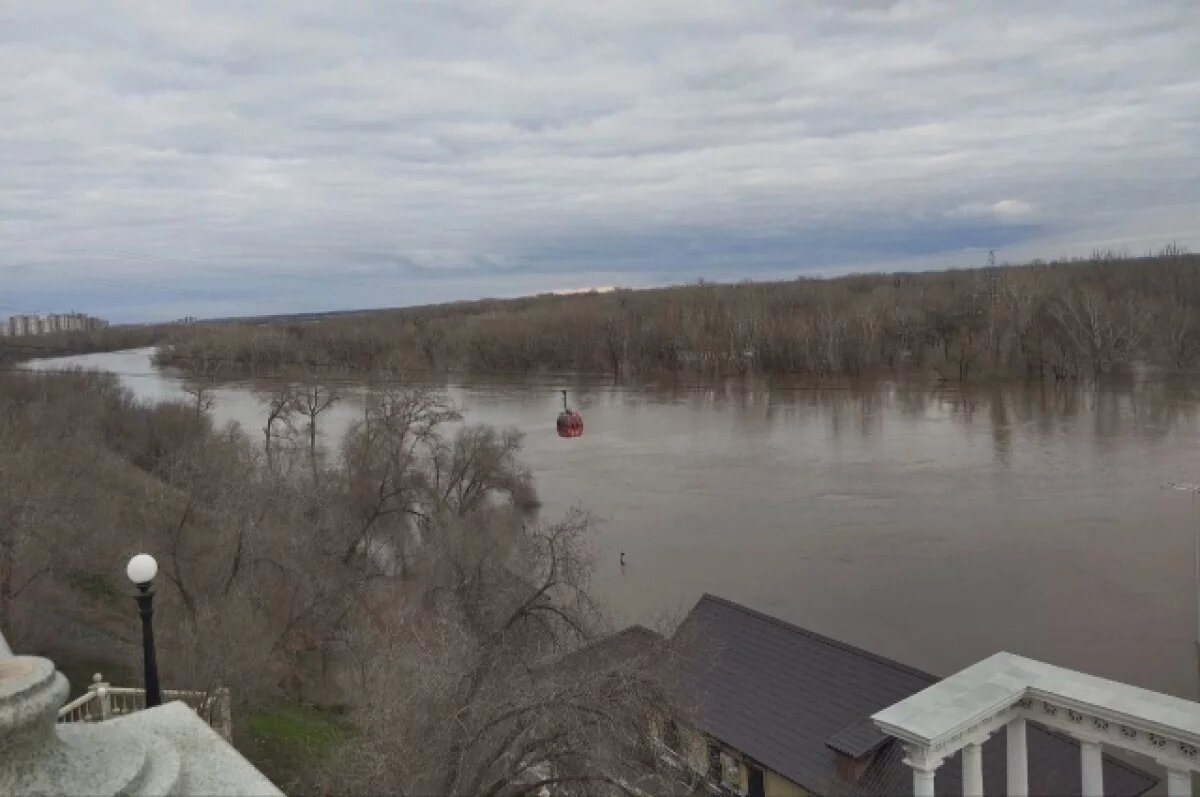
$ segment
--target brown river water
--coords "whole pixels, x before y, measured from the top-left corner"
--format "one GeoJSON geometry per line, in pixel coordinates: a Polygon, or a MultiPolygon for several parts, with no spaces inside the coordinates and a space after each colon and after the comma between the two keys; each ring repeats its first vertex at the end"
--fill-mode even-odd
{"type": "MultiPolygon", "coordinates": [[[[597,515],[595,593],[607,602],[617,622],[653,623],[681,617],[702,593],[710,592],[942,676],[1001,649],[1190,698],[1197,694],[1197,606],[1195,536],[1200,529],[1200,504],[1194,494],[1165,487],[1172,482],[1200,482],[1200,389],[1153,381],[1103,387],[1007,386],[960,389],[886,383],[866,388],[824,388],[745,382],[669,386],[622,386],[600,381],[462,379],[445,387],[470,421],[517,427],[527,434],[524,459],[533,469],[547,520],[576,505],[597,515]],[[563,386],[586,420],[584,437],[564,441],[553,430],[563,386]]],[[[35,367],[77,365],[115,371],[138,396],[149,399],[179,398],[181,380],[151,366],[149,349],[38,362],[35,367]]],[[[236,420],[256,434],[264,416],[252,382],[218,390],[214,414],[218,421],[236,420]]],[[[353,399],[337,407],[322,429],[330,445],[362,410],[353,399]]]]}

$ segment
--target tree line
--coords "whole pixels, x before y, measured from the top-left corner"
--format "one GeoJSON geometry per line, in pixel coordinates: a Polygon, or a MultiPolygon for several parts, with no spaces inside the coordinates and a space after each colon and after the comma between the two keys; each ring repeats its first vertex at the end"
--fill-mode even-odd
{"type": "Polygon", "coordinates": [[[267,374],[302,368],[356,373],[383,368],[525,373],[542,370],[602,373],[631,378],[669,373],[795,375],[818,378],[917,375],[958,382],[988,379],[1077,380],[1121,374],[1140,362],[1176,373],[1194,370],[1200,357],[1200,258],[1175,244],[1142,258],[1106,251],[1085,259],[934,272],[864,275],[767,283],[699,284],[659,289],[484,301],[337,316],[304,323],[225,324],[174,331],[159,349],[157,360],[195,373],[220,367],[242,374],[267,374]]]}
{"type": "Polygon", "coordinates": [[[287,792],[526,795],[553,781],[570,793],[590,794],[612,783],[646,783],[657,767],[649,736],[651,718],[670,710],[657,681],[626,661],[580,674],[555,668],[553,662],[608,630],[606,619],[587,591],[589,518],[579,513],[541,524],[528,511],[538,503],[518,432],[462,423],[458,412],[440,394],[417,388],[381,387],[371,394],[340,449],[320,445],[325,412],[343,398],[326,386],[303,384],[262,392],[262,430],[214,426],[204,401],[152,404],[137,402],[110,374],[70,372],[0,374],[0,625],[16,650],[100,664],[100,651],[125,657],[127,672],[138,673],[137,622],[122,567],[132,553],[150,551],[159,561],[155,620],[165,688],[232,687],[236,717],[252,717],[274,706],[322,707],[347,727],[345,740],[279,767],[258,761],[287,792]]]}
{"type": "Polygon", "coordinates": [[[167,338],[168,325],[122,325],[108,327],[88,332],[65,332],[34,336],[0,337],[0,367],[33,359],[57,357],[153,346],[167,338]]]}

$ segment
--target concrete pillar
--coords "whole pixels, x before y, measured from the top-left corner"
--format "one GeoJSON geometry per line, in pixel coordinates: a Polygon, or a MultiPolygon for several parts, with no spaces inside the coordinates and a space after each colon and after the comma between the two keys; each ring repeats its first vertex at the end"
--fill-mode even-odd
{"type": "Polygon", "coordinates": [[[963,787],[963,797],[984,797],[982,762],[982,746],[978,744],[968,744],[962,749],[963,787]]]}
{"type": "Polygon", "coordinates": [[[1081,741],[1082,797],[1104,797],[1102,746],[1098,743],[1081,741]]]}
{"type": "Polygon", "coordinates": [[[913,791],[914,797],[935,797],[935,770],[928,770],[912,767],[914,782],[913,791]]]}
{"type": "Polygon", "coordinates": [[[1026,735],[1026,720],[1021,716],[1009,722],[1007,726],[1007,794],[1011,797],[1028,797],[1029,792],[1028,783],[1028,765],[1026,735]]]}
{"type": "Polygon", "coordinates": [[[1192,793],[1192,780],[1190,771],[1183,770],[1167,769],[1167,788],[1169,797],[1191,797],[1192,793]]]}

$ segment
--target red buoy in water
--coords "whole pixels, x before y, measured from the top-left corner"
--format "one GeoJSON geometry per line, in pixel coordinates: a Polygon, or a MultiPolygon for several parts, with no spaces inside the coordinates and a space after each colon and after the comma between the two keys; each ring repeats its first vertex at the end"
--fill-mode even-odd
{"type": "Polygon", "coordinates": [[[578,413],[569,409],[567,405],[567,392],[563,389],[563,411],[558,415],[556,425],[558,436],[565,438],[573,438],[581,436],[583,432],[583,421],[582,416],[578,413]]]}

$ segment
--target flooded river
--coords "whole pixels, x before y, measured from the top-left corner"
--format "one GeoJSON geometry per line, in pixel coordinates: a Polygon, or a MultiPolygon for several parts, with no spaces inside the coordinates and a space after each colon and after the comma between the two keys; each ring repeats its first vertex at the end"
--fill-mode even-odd
{"type": "MultiPolygon", "coordinates": [[[[703,592],[710,592],[937,674],[947,674],[1001,649],[1191,698],[1197,691],[1195,549],[1200,505],[1191,493],[1163,488],[1168,482],[1200,482],[1200,391],[1154,383],[1097,389],[1053,386],[935,389],[888,384],[867,389],[821,389],[744,383],[661,388],[547,380],[491,381],[463,379],[446,388],[470,421],[517,427],[527,433],[525,459],[534,471],[548,519],[576,504],[603,519],[596,534],[596,590],[620,621],[649,623],[682,615],[703,592]],[[584,437],[565,441],[553,433],[563,385],[587,420],[584,437]]],[[[115,371],[138,396],[157,400],[182,396],[180,379],[151,366],[148,349],[46,361],[36,366],[80,365],[115,371]]],[[[262,428],[263,410],[252,383],[218,390],[214,414],[219,421],[236,420],[252,431],[262,428]]],[[[330,444],[361,410],[352,400],[338,406],[323,430],[330,444]]]]}

